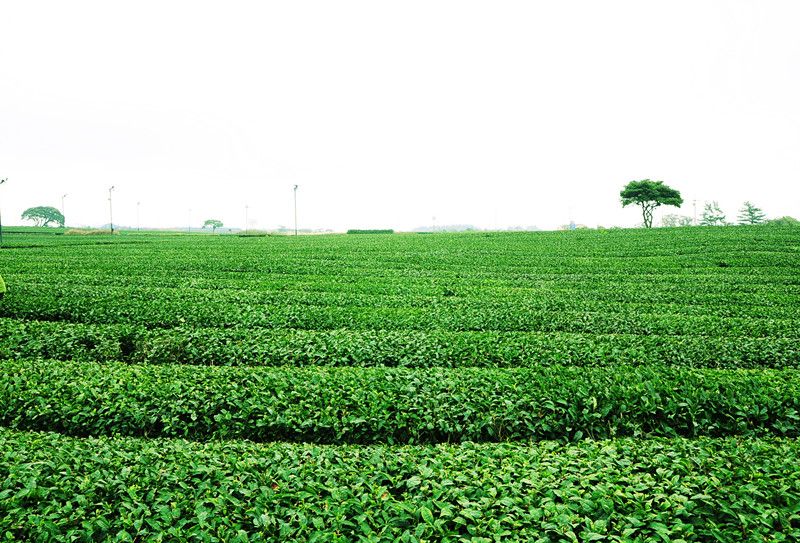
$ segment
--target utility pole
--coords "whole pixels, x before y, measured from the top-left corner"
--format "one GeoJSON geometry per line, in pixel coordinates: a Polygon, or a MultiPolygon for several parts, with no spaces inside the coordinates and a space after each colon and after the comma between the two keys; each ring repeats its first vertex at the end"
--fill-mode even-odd
{"type": "Polygon", "coordinates": [[[113,217],[112,196],[112,192],[115,188],[115,186],[111,186],[108,190],[109,194],[109,199],[108,197],[109,205],[110,228],[112,235],[114,232],[113,217]]]}
{"type": "Polygon", "coordinates": [[[67,194],[63,194],[61,198],[62,202],[61,210],[62,214],[62,216],[64,219],[64,224],[62,224],[62,227],[65,227],[66,223],[65,206],[65,198],[69,195],[67,194]]]}
{"type": "Polygon", "coordinates": [[[298,235],[297,220],[297,193],[298,185],[295,184],[293,188],[294,196],[294,235],[296,236],[298,235]]]}
{"type": "MultiPolygon", "coordinates": [[[[1,247],[3,243],[2,234],[2,223],[1,214],[0,217],[0,245],[1,247]]],[[[4,178],[0,179],[0,185],[1,185],[7,182],[7,178],[4,178]]]]}

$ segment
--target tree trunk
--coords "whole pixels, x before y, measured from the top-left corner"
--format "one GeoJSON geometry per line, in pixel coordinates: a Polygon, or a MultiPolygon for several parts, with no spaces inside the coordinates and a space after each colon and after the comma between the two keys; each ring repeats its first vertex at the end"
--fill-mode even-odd
{"type": "Polygon", "coordinates": [[[642,207],[643,217],[643,223],[645,228],[652,228],[652,214],[653,208],[644,204],[642,207]]]}

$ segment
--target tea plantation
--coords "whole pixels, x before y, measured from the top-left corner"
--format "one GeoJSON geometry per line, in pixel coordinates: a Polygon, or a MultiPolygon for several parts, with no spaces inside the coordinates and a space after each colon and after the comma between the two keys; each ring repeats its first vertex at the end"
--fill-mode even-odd
{"type": "Polygon", "coordinates": [[[10,290],[0,305],[0,541],[450,541],[454,542],[549,541],[800,541],[800,228],[761,226],[521,233],[391,234],[253,237],[124,233],[113,237],[17,233],[4,236],[0,270],[10,290]]]}

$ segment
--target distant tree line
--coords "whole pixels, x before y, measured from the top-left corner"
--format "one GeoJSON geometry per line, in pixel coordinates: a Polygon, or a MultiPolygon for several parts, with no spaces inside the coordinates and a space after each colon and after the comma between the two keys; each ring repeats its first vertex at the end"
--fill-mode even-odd
{"type": "MultiPolygon", "coordinates": [[[[666,205],[680,207],[683,202],[680,192],[666,185],[661,181],[655,181],[648,179],[632,181],[625,186],[620,193],[622,206],[635,205],[640,205],[644,228],[652,228],[654,210],[659,206],[666,205]]],[[[717,201],[705,202],[699,224],[705,226],[721,226],[733,224],[727,221],[726,215],[720,207],[717,201]]],[[[746,200],[740,210],[737,218],[740,225],[756,225],[774,221],[768,221],[765,213],[751,202],[746,200]]],[[[669,227],[683,227],[693,225],[695,220],[690,216],[675,214],[667,214],[662,219],[662,226],[669,227]]],[[[780,220],[785,222],[791,217],[785,217],[780,220]]]]}
{"type": "MultiPolygon", "coordinates": [[[[663,205],[679,207],[684,203],[680,192],[659,181],[645,179],[628,183],[620,193],[622,206],[638,205],[641,209],[644,228],[652,228],[654,210],[663,205]]],[[[33,221],[36,226],[45,227],[54,224],[63,228],[65,223],[64,215],[57,208],[46,206],[27,208],[22,214],[21,219],[33,221]]],[[[783,217],[768,222],[765,212],[749,201],[745,201],[739,212],[737,219],[739,225],[755,225],[767,223],[782,224],[797,224],[798,221],[790,217],[783,217]]],[[[734,224],[727,221],[726,215],[716,201],[705,202],[699,225],[705,226],[722,226],[734,224]]],[[[661,224],[665,227],[684,227],[693,225],[695,221],[692,217],[677,214],[667,214],[662,217],[661,224]]],[[[394,230],[364,230],[350,229],[347,234],[391,234],[394,230]]],[[[216,219],[207,219],[202,228],[211,228],[213,232],[223,227],[223,222],[216,219]]]]}

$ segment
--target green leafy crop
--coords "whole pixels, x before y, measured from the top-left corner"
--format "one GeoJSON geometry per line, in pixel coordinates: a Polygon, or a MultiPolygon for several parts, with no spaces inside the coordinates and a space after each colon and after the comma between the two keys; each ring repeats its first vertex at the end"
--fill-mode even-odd
{"type": "Polygon", "coordinates": [[[52,430],[74,435],[114,435],[184,437],[198,440],[235,438],[259,441],[301,441],[319,443],[422,443],[548,439],[608,438],[618,436],[713,436],[743,434],[797,436],[800,430],[800,370],[699,370],[652,367],[581,368],[559,367],[532,369],[267,368],[108,364],[49,361],[6,361],[0,364],[0,423],[20,429],[52,430]]]}
{"type": "Polygon", "coordinates": [[[261,445],[235,441],[201,444],[178,440],[117,438],[73,439],[50,433],[20,432],[0,429],[0,530],[8,540],[25,541],[424,541],[635,541],[792,541],[800,538],[800,469],[796,460],[800,453],[797,440],[681,439],[586,441],[574,444],[474,444],[410,447],[365,446],[261,445]]]}
{"type": "Polygon", "coordinates": [[[0,304],[0,541],[186,541],[615,542],[800,541],[800,237],[793,227],[738,226],[727,228],[571,231],[566,232],[236,237],[121,232],[118,236],[56,236],[48,229],[5,230],[0,270],[10,289],[0,304]]]}

